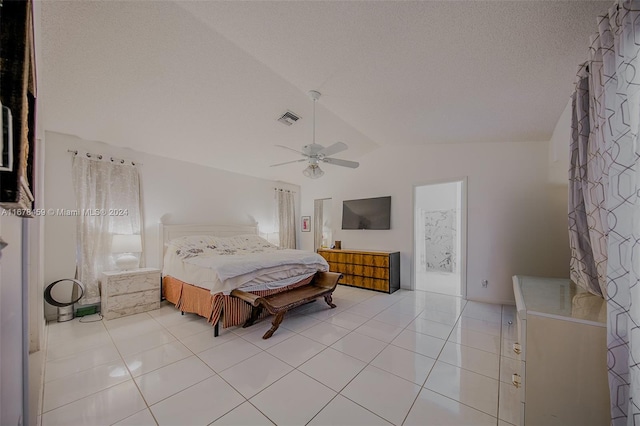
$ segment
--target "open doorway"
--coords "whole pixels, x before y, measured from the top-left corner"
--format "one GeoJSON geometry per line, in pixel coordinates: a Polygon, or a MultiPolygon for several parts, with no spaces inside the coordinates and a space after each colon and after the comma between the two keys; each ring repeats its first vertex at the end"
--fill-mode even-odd
{"type": "Polygon", "coordinates": [[[465,297],[466,293],[466,178],[457,180],[414,186],[413,200],[414,224],[413,288],[417,290],[430,291],[449,295],[465,297]]]}

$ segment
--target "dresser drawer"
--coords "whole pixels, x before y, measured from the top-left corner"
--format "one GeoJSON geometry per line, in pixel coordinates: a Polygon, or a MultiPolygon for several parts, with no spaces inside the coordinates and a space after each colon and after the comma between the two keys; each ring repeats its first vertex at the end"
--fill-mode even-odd
{"type": "Polygon", "coordinates": [[[109,320],[119,318],[125,316],[146,312],[160,308],[160,301],[142,305],[138,305],[131,307],[121,307],[113,309],[103,315],[104,319],[109,320]]]}
{"type": "Polygon", "coordinates": [[[512,350],[517,354],[519,354],[522,361],[526,361],[526,320],[522,318],[519,311],[516,316],[517,322],[517,342],[513,344],[512,350]]]}
{"type": "Polygon", "coordinates": [[[103,300],[102,305],[102,314],[104,318],[108,320],[134,314],[145,312],[160,308],[160,289],[154,289],[135,293],[118,295],[103,300]]]}
{"type": "Polygon", "coordinates": [[[526,308],[523,295],[519,284],[517,276],[513,276],[513,286],[516,305],[517,340],[512,349],[515,352],[520,355],[521,360],[525,361],[526,357],[526,321],[527,317],[526,308]]]}
{"type": "Polygon", "coordinates": [[[143,291],[147,290],[158,289],[160,285],[160,272],[155,273],[137,274],[127,274],[116,276],[112,276],[108,278],[108,285],[106,285],[106,296],[113,296],[121,294],[125,294],[143,291]]]}
{"type": "Polygon", "coordinates": [[[369,256],[364,259],[364,265],[378,267],[388,268],[389,266],[389,257],[387,256],[382,256],[377,255],[373,256],[369,256]]]}
{"type": "Polygon", "coordinates": [[[387,292],[389,291],[389,284],[388,280],[375,279],[375,278],[359,276],[360,275],[354,275],[344,274],[342,284],[351,285],[363,288],[387,292]]]}
{"type": "Polygon", "coordinates": [[[107,309],[125,308],[129,308],[141,305],[145,305],[160,301],[160,289],[154,289],[138,292],[118,295],[108,298],[107,303],[107,309]]]}

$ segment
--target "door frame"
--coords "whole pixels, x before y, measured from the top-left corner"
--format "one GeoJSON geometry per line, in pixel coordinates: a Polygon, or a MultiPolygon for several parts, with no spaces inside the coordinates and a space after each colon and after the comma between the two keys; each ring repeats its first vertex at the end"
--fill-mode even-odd
{"type": "Polygon", "coordinates": [[[411,197],[412,201],[412,221],[411,225],[412,233],[412,245],[411,286],[411,290],[416,291],[416,278],[415,274],[416,262],[416,218],[415,210],[416,198],[416,191],[418,187],[450,183],[461,183],[460,200],[461,221],[460,237],[460,252],[461,256],[459,268],[460,268],[460,293],[462,298],[466,298],[467,292],[467,223],[467,191],[468,179],[466,175],[462,177],[431,180],[425,182],[413,184],[411,197]]]}

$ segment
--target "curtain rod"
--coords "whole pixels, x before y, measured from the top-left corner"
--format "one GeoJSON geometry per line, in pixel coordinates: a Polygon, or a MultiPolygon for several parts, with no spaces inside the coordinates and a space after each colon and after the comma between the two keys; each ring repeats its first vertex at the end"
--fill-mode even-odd
{"type": "Polygon", "coordinates": [[[297,192],[290,190],[288,190],[281,188],[274,187],[274,190],[276,191],[292,193],[296,194],[295,193],[297,192]]]}
{"type": "MultiPolygon", "coordinates": [[[[109,160],[112,162],[123,164],[126,162],[130,162],[133,166],[139,165],[140,166],[144,164],[137,162],[136,162],[132,160],[127,160],[114,157],[109,157],[109,160]]],[[[101,159],[106,158],[101,154],[94,154],[89,152],[85,152],[85,154],[88,158],[92,158],[94,157],[98,159],[99,160],[103,160],[101,159]]],[[[76,155],[80,154],[78,150],[74,150],[68,149],[67,152],[76,155]]]]}

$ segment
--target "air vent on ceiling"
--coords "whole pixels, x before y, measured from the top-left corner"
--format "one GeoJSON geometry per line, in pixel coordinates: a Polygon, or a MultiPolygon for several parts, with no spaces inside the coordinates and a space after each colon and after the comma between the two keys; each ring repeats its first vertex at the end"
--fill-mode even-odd
{"type": "Polygon", "coordinates": [[[287,110],[279,119],[278,117],[278,121],[288,126],[292,125],[294,123],[298,120],[300,119],[300,117],[294,113],[290,111],[287,110]]]}

